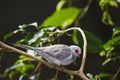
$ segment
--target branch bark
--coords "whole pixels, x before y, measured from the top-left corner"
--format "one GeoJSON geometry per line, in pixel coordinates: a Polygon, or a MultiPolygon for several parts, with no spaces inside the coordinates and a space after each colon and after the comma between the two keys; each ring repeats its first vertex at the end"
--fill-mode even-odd
{"type": "Polygon", "coordinates": [[[57,33],[65,33],[72,30],[78,30],[81,34],[83,38],[84,45],[83,46],[83,54],[81,66],[80,66],[79,70],[75,71],[74,70],[70,70],[65,68],[60,69],[62,68],[59,66],[57,66],[57,67],[50,63],[48,63],[48,62],[44,60],[34,56],[26,53],[26,52],[20,50],[6,44],[0,41],[0,47],[4,48],[5,49],[13,51],[22,55],[24,55],[33,59],[44,64],[45,65],[51,67],[60,71],[62,71],[66,73],[75,75],[79,77],[84,80],[89,80],[85,75],[83,72],[85,64],[86,58],[87,53],[86,55],[87,49],[87,42],[86,37],[82,29],[77,27],[72,27],[74,28],[70,28],[62,31],[58,31],[54,32],[54,34],[57,33]]]}

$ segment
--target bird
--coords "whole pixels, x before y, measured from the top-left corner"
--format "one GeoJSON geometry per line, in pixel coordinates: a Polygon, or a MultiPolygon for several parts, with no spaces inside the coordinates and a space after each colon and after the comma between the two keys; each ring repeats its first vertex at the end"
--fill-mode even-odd
{"type": "Polygon", "coordinates": [[[80,55],[81,53],[81,48],[79,46],[73,45],[70,46],[62,44],[57,44],[49,46],[43,47],[34,47],[22,44],[20,44],[16,46],[26,49],[32,50],[36,52],[50,63],[51,63],[55,64],[59,66],[64,65],[68,65],[75,61],[80,55]]]}

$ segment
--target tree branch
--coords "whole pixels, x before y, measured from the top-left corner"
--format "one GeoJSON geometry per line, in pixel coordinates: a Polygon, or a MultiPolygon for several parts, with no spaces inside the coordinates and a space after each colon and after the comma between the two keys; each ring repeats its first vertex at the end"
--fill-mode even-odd
{"type": "Polygon", "coordinates": [[[85,35],[82,29],[77,27],[72,27],[74,28],[70,28],[62,31],[56,31],[53,33],[65,33],[72,30],[78,30],[81,34],[83,38],[84,45],[83,46],[83,53],[82,62],[79,70],[77,71],[71,70],[64,68],[60,69],[62,68],[59,66],[57,66],[57,67],[52,64],[47,62],[47,61],[44,60],[34,56],[26,53],[26,52],[20,50],[10,46],[0,41],[0,45],[2,48],[10,50],[18,53],[22,55],[24,55],[33,59],[44,64],[45,65],[56,69],[60,71],[62,71],[66,73],[75,75],[79,77],[84,80],[89,80],[85,75],[83,72],[85,64],[86,58],[87,44],[86,36],[85,35]]]}

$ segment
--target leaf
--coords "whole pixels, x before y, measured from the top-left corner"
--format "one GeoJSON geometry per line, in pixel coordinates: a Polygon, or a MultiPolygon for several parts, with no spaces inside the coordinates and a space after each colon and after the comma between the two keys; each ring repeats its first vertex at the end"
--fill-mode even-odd
{"type": "Polygon", "coordinates": [[[29,43],[27,42],[34,37],[34,33],[29,33],[23,40],[25,43],[29,43]]]}
{"type": "Polygon", "coordinates": [[[56,10],[57,11],[61,10],[61,9],[66,2],[66,0],[60,0],[57,5],[56,10]]]}
{"type": "Polygon", "coordinates": [[[72,36],[72,38],[75,44],[79,44],[79,41],[77,37],[77,31],[74,30],[72,36]]]}
{"type": "Polygon", "coordinates": [[[15,76],[16,72],[15,71],[11,71],[8,75],[10,79],[10,80],[14,80],[13,79],[15,76]]]}
{"type": "Polygon", "coordinates": [[[34,33],[29,33],[24,39],[20,40],[17,41],[16,44],[24,43],[28,44],[28,41],[32,39],[34,37],[34,33]]]}
{"type": "Polygon", "coordinates": [[[71,74],[69,74],[70,78],[70,80],[74,80],[74,76],[71,74]]]}
{"type": "Polygon", "coordinates": [[[102,78],[113,76],[111,74],[107,73],[101,73],[98,75],[101,79],[102,78]]]}
{"type": "Polygon", "coordinates": [[[99,5],[103,11],[107,6],[108,8],[108,5],[115,7],[118,7],[118,3],[114,0],[100,0],[99,3],[99,5]]]}
{"type": "Polygon", "coordinates": [[[34,23],[29,24],[29,26],[33,26],[38,27],[38,23],[36,22],[32,22],[34,23]]]}
{"type": "Polygon", "coordinates": [[[33,64],[25,64],[23,62],[21,62],[19,64],[15,64],[12,66],[6,69],[4,73],[6,74],[7,73],[9,72],[12,71],[18,68],[18,70],[19,72],[23,72],[26,71],[26,70],[31,68],[32,70],[33,66],[34,66],[33,64]],[[30,65],[30,67],[25,67],[25,65],[27,66],[30,65]],[[22,71],[22,68],[23,68],[23,71],[22,71]],[[26,68],[28,68],[26,69],[26,68]],[[20,68],[21,68],[21,69],[20,68]]]}
{"type": "Polygon", "coordinates": [[[104,50],[100,52],[100,56],[105,56],[106,54],[106,50],[105,52],[104,50]]]}
{"type": "Polygon", "coordinates": [[[109,50],[110,49],[114,46],[120,46],[120,36],[116,36],[118,37],[115,37],[111,39],[105,44],[103,46],[105,50],[109,50]]]}
{"type": "Polygon", "coordinates": [[[35,66],[32,64],[27,64],[21,63],[21,65],[16,67],[16,71],[20,72],[21,74],[25,74],[26,72],[27,71],[34,68],[35,66]]]}
{"type": "Polygon", "coordinates": [[[112,60],[112,58],[108,58],[102,63],[103,67],[105,65],[112,60]]]}
{"type": "Polygon", "coordinates": [[[109,0],[100,0],[99,2],[99,6],[100,6],[103,11],[105,7],[108,3],[109,1],[109,0]]]}
{"type": "Polygon", "coordinates": [[[107,24],[105,25],[110,25],[115,26],[115,23],[113,22],[108,10],[108,5],[116,7],[118,6],[117,2],[113,0],[100,0],[99,4],[101,8],[103,11],[102,19],[102,23],[107,24]]]}
{"type": "Polygon", "coordinates": [[[7,34],[4,36],[4,39],[5,41],[12,36],[13,36],[13,32],[11,32],[7,34]]]}
{"type": "Polygon", "coordinates": [[[42,26],[47,27],[52,26],[61,27],[63,29],[67,28],[68,26],[72,24],[80,12],[80,9],[74,7],[70,7],[68,8],[64,8],[60,10],[55,12],[43,22],[42,26]]]}
{"type": "Polygon", "coordinates": [[[112,37],[114,37],[120,34],[120,27],[117,27],[113,29],[113,32],[112,37]]]}
{"type": "Polygon", "coordinates": [[[93,52],[91,53],[96,53],[100,52],[103,48],[102,47],[102,43],[100,39],[96,36],[90,32],[89,31],[85,31],[85,34],[87,38],[88,42],[88,51],[93,52]]]}
{"type": "Polygon", "coordinates": [[[114,0],[110,0],[109,2],[110,6],[116,7],[117,8],[118,7],[118,3],[114,0]]]}
{"type": "Polygon", "coordinates": [[[34,37],[28,41],[29,45],[34,44],[34,46],[35,46],[41,42],[42,40],[41,39],[49,37],[50,36],[46,36],[50,33],[48,32],[52,32],[55,28],[56,27],[51,27],[47,28],[44,28],[40,30],[38,30],[40,31],[35,34],[34,33],[34,37]]]}
{"type": "Polygon", "coordinates": [[[88,76],[90,80],[95,80],[93,78],[93,74],[89,73],[85,74],[87,75],[87,78],[88,76]]]}
{"type": "MultiPolygon", "coordinates": [[[[30,26],[35,26],[37,29],[37,25],[38,26],[36,22],[29,24],[19,25],[17,30],[13,30],[15,31],[9,33],[4,36],[4,39],[5,41],[9,38],[13,36],[13,34],[18,34],[16,33],[20,32],[24,33],[26,28],[30,26]]],[[[26,42],[29,36],[29,39],[32,33],[28,36],[26,36],[28,37],[24,39],[26,42]]],[[[18,41],[18,43],[21,43],[23,41],[18,41]]],[[[23,39],[22,38],[22,40],[23,40],[23,39]]]]}
{"type": "Polygon", "coordinates": [[[39,39],[38,37],[36,41],[32,43],[32,46],[36,46],[36,45],[40,44],[41,40],[42,42],[41,37],[39,37],[39,39]]]}
{"type": "Polygon", "coordinates": [[[102,17],[102,22],[107,25],[111,25],[114,26],[115,25],[111,18],[110,14],[106,11],[104,11],[102,17]]]}
{"type": "Polygon", "coordinates": [[[18,64],[25,61],[31,61],[32,59],[28,57],[21,55],[17,61],[16,60],[15,64],[18,64]]]}

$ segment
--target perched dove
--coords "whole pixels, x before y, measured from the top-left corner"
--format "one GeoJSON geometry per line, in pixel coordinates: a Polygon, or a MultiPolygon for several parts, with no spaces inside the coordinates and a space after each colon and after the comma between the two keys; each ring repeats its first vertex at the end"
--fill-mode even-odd
{"type": "Polygon", "coordinates": [[[72,62],[76,60],[76,58],[80,56],[81,52],[81,48],[75,45],[67,46],[68,45],[58,44],[54,45],[45,47],[36,47],[38,48],[34,47],[28,46],[27,45],[19,44],[18,47],[23,47],[21,48],[29,49],[35,51],[41,56],[47,60],[48,62],[58,65],[68,65],[72,63],[72,62]]]}

